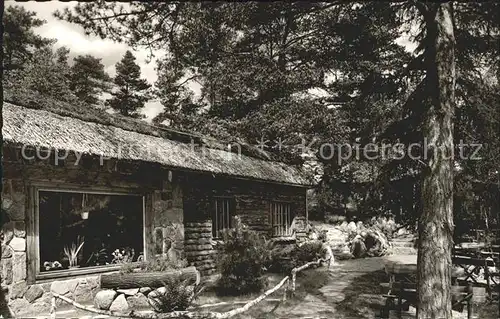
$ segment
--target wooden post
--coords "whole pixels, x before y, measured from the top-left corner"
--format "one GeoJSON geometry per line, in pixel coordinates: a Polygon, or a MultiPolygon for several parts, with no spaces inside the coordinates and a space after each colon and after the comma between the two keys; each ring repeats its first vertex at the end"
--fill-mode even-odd
{"type": "Polygon", "coordinates": [[[469,298],[467,300],[467,317],[468,319],[472,319],[472,308],[473,290],[473,284],[470,282],[469,281],[467,288],[467,294],[469,298]]]}
{"type": "Polygon", "coordinates": [[[491,300],[493,296],[493,292],[490,285],[490,278],[489,269],[488,265],[489,257],[485,259],[484,275],[487,282],[487,287],[486,287],[488,295],[488,298],[491,300]]]}
{"type": "Polygon", "coordinates": [[[404,289],[403,285],[403,281],[401,281],[400,284],[398,298],[398,303],[397,312],[398,318],[401,318],[402,314],[402,297],[404,289]]]}
{"type": "Polygon", "coordinates": [[[50,316],[51,319],[55,319],[56,317],[56,297],[53,295],[51,299],[51,303],[50,316]]]}

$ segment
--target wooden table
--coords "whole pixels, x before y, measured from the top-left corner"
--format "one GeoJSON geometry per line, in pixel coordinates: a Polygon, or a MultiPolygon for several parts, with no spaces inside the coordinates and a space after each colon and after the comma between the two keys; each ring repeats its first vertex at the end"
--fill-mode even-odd
{"type": "Polygon", "coordinates": [[[490,300],[493,296],[494,290],[500,285],[498,268],[499,266],[499,258],[500,254],[498,251],[500,246],[496,245],[487,245],[484,243],[463,243],[454,247],[453,263],[460,266],[464,271],[464,280],[473,282],[475,287],[485,287],[488,293],[490,300]],[[485,282],[479,282],[479,276],[482,269],[485,282]]]}
{"type": "MultiPolygon", "coordinates": [[[[394,281],[404,280],[410,282],[415,282],[415,280],[410,277],[415,277],[417,272],[417,255],[402,255],[400,256],[389,256],[386,261],[384,265],[385,271],[390,277],[390,282],[396,282],[394,281]]],[[[458,278],[464,275],[465,271],[460,267],[452,267],[452,280],[453,282],[458,278]]]]}
{"type": "MultiPolygon", "coordinates": [[[[416,289],[417,259],[417,255],[402,255],[400,256],[388,256],[384,264],[385,271],[389,276],[389,283],[382,283],[381,286],[388,290],[388,293],[383,295],[386,299],[386,304],[381,313],[381,318],[387,318],[389,309],[397,309],[399,318],[402,310],[408,310],[410,305],[416,305],[417,292],[416,289]],[[397,304],[394,302],[397,298],[397,304]]],[[[455,285],[457,282],[457,278],[463,275],[464,271],[458,267],[453,267],[452,272],[452,292],[459,295],[457,300],[466,295],[469,288],[455,285]]],[[[470,319],[470,302],[467,300],[468,310],[468,316],[470,319]]],[[[459,304],[463,303],[459,300],[459,304]]]]}

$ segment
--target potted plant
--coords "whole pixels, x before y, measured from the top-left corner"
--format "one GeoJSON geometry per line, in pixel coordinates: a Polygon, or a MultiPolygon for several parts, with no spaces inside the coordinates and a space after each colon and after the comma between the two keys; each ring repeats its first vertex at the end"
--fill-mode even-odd
{"type": "Polygon", "coordinates": [[[85,244],[84,243],[83,239],[79,236],[77,237],[77,241],[76,243],[72,243],[71,247],[65,246],[64,249],[64,253],[67,257],[69,262],[69,267],[70,269],[79,267],[78,262],[78,254],[83,246],[85,244]]]}
{"type": "Polygon", "coordinates": [[[88,219],[89,213],[88,211],[81,211],[81,218],[84,220],[88,219]]]}
{"type": "Polygon", "coordinates": [[[109,204],[110,198],[109,196],[89,196],[89,195],[85,193],[82,195],[82,199],[81,208],[79,209],[81,217],[83,220],[87,220],[89,217],[89,213],[96,210],[101,209],[105,207],[109,204]]]}

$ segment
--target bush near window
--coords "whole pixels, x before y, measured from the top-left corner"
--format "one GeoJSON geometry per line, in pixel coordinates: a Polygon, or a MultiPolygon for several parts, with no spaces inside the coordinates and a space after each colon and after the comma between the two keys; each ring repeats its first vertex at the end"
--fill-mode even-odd
{"type": "Polygon", "coordinates": [[[218,244],[218,265],[221,275],[220,279],[216,283],[215,288],[217,295],[240,295],[259,291],[265,286],[265,281],[263,277],[265,270],[264,266],[269,257],[269,242],[262,236],[256,232],[249,229],[236,218],[233,229],[227,229],[222,231],[222,242],[218,244]]]}

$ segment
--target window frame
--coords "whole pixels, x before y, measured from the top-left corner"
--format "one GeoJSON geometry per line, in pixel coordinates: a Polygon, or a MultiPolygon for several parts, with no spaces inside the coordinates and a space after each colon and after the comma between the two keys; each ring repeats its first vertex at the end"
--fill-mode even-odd
{"type": "Polygon", "coordinates": [[[293,222],[294,217],[293,208],[293,202],[291,201],[270,200],[269,203],[268,217],[269,225],[271,229],[271,238],[294,238],[293,234],[291,231],[291,226],[293,222]],[[283,224],[273,223],[273,214],[276,211],[273,211],[273,205],[287,205],[289,209],[288,210],[288,222],[285,228],[286,229],[285,234],[275,234],[275,226],[280,226],[283,224]]]}
{"type": "MultiPolygon", "coordinates": [[[[231,196],[213,196],[212,201],[212,208],[211,217],[212,227],[211,231],[212,239],[217,240],[221,240],[220,233],[218,237],[217,234],[217,228],[215,231],[215,237],[214,234],[214,226],[217,225],[217,201],[220,200],[225,200],[228,202],[229,210],[228,212],[229,216],[228,220],[229,224],[229,228],[222,228],[225,229],[230,229],[233,227],[232,222],[233,217],[235,216],[236,212],[235,198],[231,196]]],[[[220,232],[222,229],[218,231],[220,232]]]]}
{"type": "MultiPolygon", "coordinates": [[[[143,251],[144,261],[148,259],[147,252],[147,240],[146,235],[147,223],[146,204],[147,194],[138,189],[118,188],[89,187],[67,184],[60,184],[56,185],[52,184],[36,183],[29,186],[28,194],[29,205],[30,205],[27,216],[27,239],[26,246],[27,268],[27,282],[31,284],[49,279],[65,278],[83,275],[89,275],[116,271],[120,269],[122,265],[118,264],[89,267],[67,270],[68,269],[45,272],[40,272],[41,261],[40,257],[39,208],[39,191],[73,193],[79,193],[107,195],[136,196],[142,198],[142,215],[143,225],[142,229],[143,243],[143,251]]],[[[131,264],[138,264],[141,262],[135,262],[131,264]]]]}

